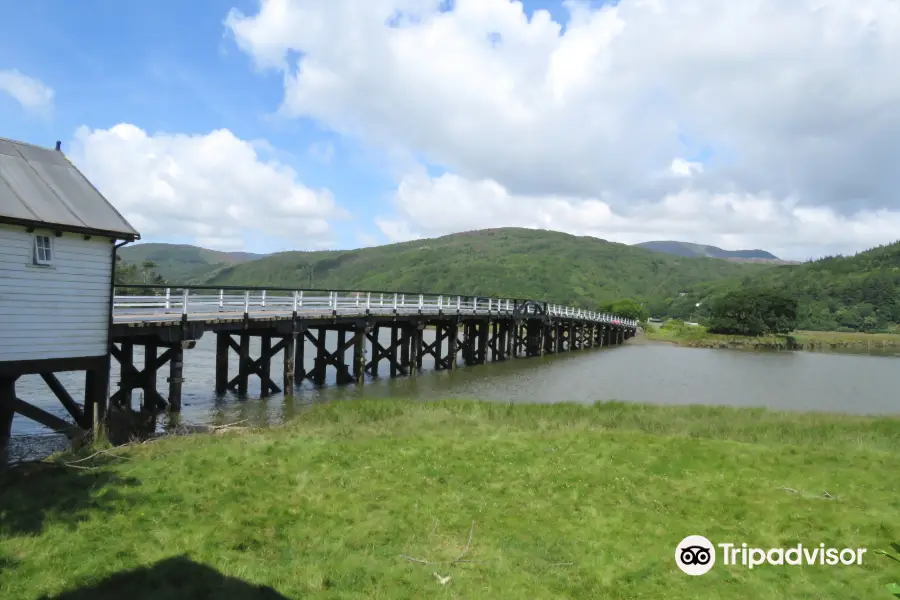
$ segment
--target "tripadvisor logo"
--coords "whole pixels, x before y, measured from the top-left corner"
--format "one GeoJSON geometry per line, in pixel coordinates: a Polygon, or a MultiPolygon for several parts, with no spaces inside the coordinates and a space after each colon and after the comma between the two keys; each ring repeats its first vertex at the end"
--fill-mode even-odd
{"type": "Polygon", "coordinates": [[[683,539],[675,549],[675,558],[677,566],[686,574],[696,576],[705,574],[716,564],[717,548],[719,549],[723,566],[742,566],[752,569],[763,564],[796,566],[801,565],[861,565],[863,556],[868,549],[862,548],[826,548],[824,542],[810,548],[801,544],[788,548],[772,548],[768,549],[748,547],[748,544],[720,543],[716,545],[703,536],[692,535],[683,539]]]}

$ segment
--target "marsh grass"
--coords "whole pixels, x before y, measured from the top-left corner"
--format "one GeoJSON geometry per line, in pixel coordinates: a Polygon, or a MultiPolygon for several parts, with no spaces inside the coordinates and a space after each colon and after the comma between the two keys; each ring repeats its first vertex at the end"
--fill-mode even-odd
{"type": "Polygon", "coordinates": [[[166,591],[166,597],[413,598],[878,598],[895,578],[885,560],[868,556],[861,567],[716,567],[704,577],[687,577],[674,566],[674,546],[688,534],[764,547],[823,543],[840,547],[888,548],[897,539],[898,494],[894,476],[900,467],[900,420],[696,406],[660,407],[620,403],[535,405],[393,399],[351,401],[313,407],[284,428],[171,438],[102,453],[73,467],[75,456],[54,457],[57,464],[20,467],[0,477],[0,588],[3,598],[100,597],[114,580],[117,597],[135,600],[166,591]],[[231,596],[209,576],[190,576],[193,568],[250,586],[271,586],[277,595],[231,596]],[[442,585],[434,573],[451,579],[442,585]]]}
{"type": "Polygon", "coordinates": [[[799,350],[881,350],[900,349],[900,334],[878,333],[798,331],[789,334],[781,335],[766,335],[757,337],[709,333],[703,326],[689,326],[676,322],[666,324],[660,327],[648,327],[644,333],[647,339],[668,342],[691,347],[799,350]]]}

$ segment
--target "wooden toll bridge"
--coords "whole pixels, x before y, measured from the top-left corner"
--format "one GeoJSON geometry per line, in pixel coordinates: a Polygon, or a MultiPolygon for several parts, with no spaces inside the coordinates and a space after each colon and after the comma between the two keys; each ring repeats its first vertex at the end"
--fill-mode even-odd
{"type": "Polygon", "coordinates": [[[619,344],[635,335],[637,322],[598,312],[532,300],[437,294],[370,291],[196,287],[170,288],[135,286],[130,289],[141,295],[114,295],[111,354],[120,364],[121,381],[110,402],[129,407],[134,390],[143,390],[143,411],[180,410],[185,354],[206,331],[217,335],[216,392],[234,391],[245,395],[250,376],[259,377],[262,396],[289,390],[304,379],[324,385],[328,368],[333,369],[339,384],[364,382],[365,376],[379,377],[382,362],[391,376],[414,376],[421,370],[423,356],[430,355],[437,370],[458,368],[459,364],[470,365],[619,344]],[[168,393],[166,398],[157,390],[157,371],[169,364],[168,393]],[[280,353],[284,366],[281,386],[271,378],[271,363],[280,353]],[[238,355],[238,372],[230,378],[228,354],[233,351],[238,355]],[[134,346],[144,346],[143,365],[134,364],[134,346]],[[260,356],[250,356],[250,338],[259,338],[260,356]],[[434,328],[435,340],[429,343],[422,337],[424,328],[434,328]],[[306,351],[314,353],[313,369],[304,370],[306,351]],[[327,346],[327,332],[337,332],[332,347],[327,346]],[[389,330],[390,342],[383,344],[381,331],[389,330]]]}
{"type": "Polygon", "coordinates": [[[114,278],[117,249],[141,236],[65,157],[58,141],[55,150],[0,138],[0,451],[11,434],[13,418],[17,414],[73,436],[83,430],[101,427],[106,421],[109,402],[130,408],[135,390],[143,390],[143,410],[155,414],[162,410],[180,411],[185,353],[207,332],[217,335],[216,390],[247,393],[249,377],[259,377],[262,395],[290,390],[304,378],[323,385],[328,368],[335,370],[338,383],[361,382],[368,375],[376,377],[383,362],[391,376],[414,375],[421,369],[423,355],[433,356],[436,369],[455,369],[461,360],[467,365],[622,343],[636,332],[636,322],[593,311],[524,299],[487,298],[447,294],[360,291],[131,286],[116,293],[114,278]],[[63,406],[75,425],[16,396],[18,378],[38,374],[63,406]],[[59,372],[84,371],[84,400],[78,403],[56,376],[59,372]],[[271,377],[271,362],[281,352],[285,372],[280,387],[271,377]],[[169,369],[167,396],[157,390],[157,372],[167,364],[169,369]],[[121,365],[118,389],[110,395],[110,376],[113,357],[121,365]],[[228,357],[232,350],[239,356],[238,372],[230,378],[228,357]],[[250,357],[250,338],[260,338],[260,356],[250,357]],[[135,365],[134,346],[144,346],[143,365],[135,365]],[[306,351],[314,352],[313,369],[304,370],[306,351]],[[435,329],[435,341],[426,342],[422,331],[427,327],[435,329]],[[389,330],[389,342],[382,343],[381,330],[389,330]],[[328,331],[336,341],[328,347],[328,331]]]}

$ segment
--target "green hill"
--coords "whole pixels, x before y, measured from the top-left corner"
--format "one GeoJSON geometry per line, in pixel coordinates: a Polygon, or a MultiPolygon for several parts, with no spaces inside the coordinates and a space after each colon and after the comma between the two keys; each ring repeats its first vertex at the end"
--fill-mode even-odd
{"type": "Polygon", "coordinates": [[[778,266],[762,271],[695,287],[684,296],[671,298],[665,313],[678,318],[703,318],[710,299],[731,290],[756,286],[776,288],[796,298],[799,305],[799,329],[813,330],[890,331],[900,329],[900,241],[893,244],[879,247],[851,256],[828,257],[800,265],[778,266]]]}
{"type": "MultiPolygon", "coordinates": [[[[714,259],[674,257],[599,239],[548,231],[507,228],[455,234],[436,238],[347,251],[285,252],[230,265],[210,265],[205,277],[199,277],[200,269],[193,271],[195,278],[190,282],[229,285],[423,291],[531,298],[589,306],[628,297],[651,303],[703,282],[754,273],[771,268],[764,265],[736,264],[714,259]]],[[[166,263],[159,262],[159,271],[167,280],[181,283],[166,263]]]]}
{"type": "Polygon", "coordinates": [[[638,247],[662,253],[685,257],[706,257],[730,260],[757,260],[780,261],[778,257],[766,251],[757,249],[751,250],[742,250],[730,251],[714,246],[675,241],[649,241],[634,245],[638,247]]]}
{"type": "Polygon", "coordinates": [[[120,248],[119,253],[123,262],[139,265],[148,260],[156,264],[155,271],[169,281],[184,283],[191,283],[209,278],[215,271],[223,267],[256,259],[264,255],[239,252],[222,252],[181,244],[143,243],[120,248]]]}

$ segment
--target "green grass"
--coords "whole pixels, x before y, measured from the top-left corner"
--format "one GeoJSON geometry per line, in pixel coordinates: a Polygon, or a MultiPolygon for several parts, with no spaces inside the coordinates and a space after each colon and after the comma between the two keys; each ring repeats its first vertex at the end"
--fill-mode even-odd
{"type": "Polygon", "coordinates": [[[363,400],[315,407],[285,428],[172,438],[105,453],[72,466],[45,465],[19,467],[0,477],[0,588],[3,598],[28,599],[71,592],[56,598],[265,598],[685,598],[889,598],[884,586],[895,579],[894,563],[872,553],[900,539],[896,474],[900,468],[900,420],[708,407],[657,407],[616,403],[594,405],[512,405],[458,401],[423,403],[401,400],[363,400]],[[686,577],[674,565],[674,547],[687,534],[763,547],[819,544],[870,548],[862,566],[733,568],[718,565],[704,577],[686,577]],[[272,586],[281,596],[253,595],[247,585],[272,586]],[[442,586],[433,573],[452,578],[442,586]],[[463,563],[450,564],[468,548],[463,563]],[[403,555],[434,564],[410,562],[403,555]]]}
{"type": "Polygon", "coordinates": [[[900,348],[900,334],[845,332],[797,331],[790,334],[753,337],[748,336],[713,334],[701,326],[673,325],[647,327],[644,333],[647,339],[668,342],[690,347],[723,348],[810,350],[837,350],[841,349],[868,350],[896,349],[900,348]]]}

